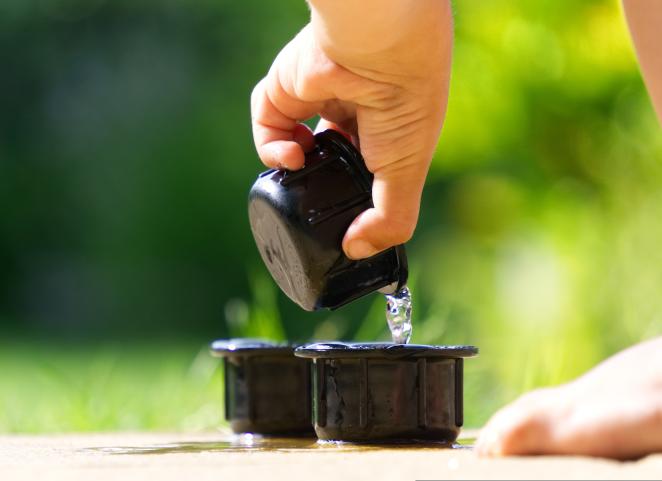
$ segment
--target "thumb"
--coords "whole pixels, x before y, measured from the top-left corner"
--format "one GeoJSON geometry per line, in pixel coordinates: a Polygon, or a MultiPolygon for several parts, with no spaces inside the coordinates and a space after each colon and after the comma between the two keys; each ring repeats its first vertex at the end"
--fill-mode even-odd
{"type": "Polygon", "coordinates": [[[358,216],[347,230],[343,240],[343,248],[347,256],[353,259],[367,258],[393,246],[407,242],[412,236],[415,229],[419,213],[421,196],[426,174],[427,168],[419,166],[403,165],[397,163],[386,166],[374,172],[374,179],[372,192],[374,207],[367,210],[358,216]]]}

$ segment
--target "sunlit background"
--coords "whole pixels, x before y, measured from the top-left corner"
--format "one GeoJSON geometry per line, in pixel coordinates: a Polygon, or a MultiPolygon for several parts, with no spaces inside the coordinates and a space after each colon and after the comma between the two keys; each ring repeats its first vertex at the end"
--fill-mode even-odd
{"type": "MultiPolygon", "coordinates": [[[[0,432],[39,432],[136,429],[196,431],[222,426],[222,372],[206,350],[211,339],[230,336],[259,336],[276,339],[388,340],[383,299],[377,294],[335,312],[305,313],[276,290],[256,251],[247,223],[246,194],[260,167],[250,139],[249,94],[281,47],[307,22],[304,0],[260,1],[256,0],[3,0],[0,4],[0,432]]],[[[640,76],[619,3],[614,0],[464,0],[456,2],[456,45],[448,116],[426,188],[419,227],[408,248],[414,305],[414,343],[469,343],[481,347],[481,357],[467,362],[465,385],[466,425],[479,426],[499,407],[527,389],[569,380],[613,352],[662,331],[662,136],[640,76]]]]}

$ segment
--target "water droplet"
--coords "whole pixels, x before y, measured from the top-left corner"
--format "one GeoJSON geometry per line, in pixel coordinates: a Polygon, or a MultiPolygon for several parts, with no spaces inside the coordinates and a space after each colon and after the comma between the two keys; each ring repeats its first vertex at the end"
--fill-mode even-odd
{"type": "Polygon", "coordinates": [[[412,308],[411,294],[409,289],[405,285],[399,290],[391,295],[385,295],[387,303],[386,308],[386,318],[392,337],[393,343],[407,344],[411,338],[412,330],[411,316],[412,308]]]}

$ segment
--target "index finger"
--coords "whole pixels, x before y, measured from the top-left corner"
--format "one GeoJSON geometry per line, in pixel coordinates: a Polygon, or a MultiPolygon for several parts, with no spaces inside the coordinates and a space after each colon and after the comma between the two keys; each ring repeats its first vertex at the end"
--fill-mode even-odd
{"type": "Polygon", "coordinates": [[[257,84],[251,96],[252,124],[253,137],[258,154],[263,163],[269,167],[276,168],[285,168],[295,170],[304,166],[304,152],[314,146],[313,133],[299,122],[315,115],[320,108],[320,104],[316,102],[307,102],[294,98],[287,94],[280,83],[277,73],[272,70],[268,76],[257,84]]]}

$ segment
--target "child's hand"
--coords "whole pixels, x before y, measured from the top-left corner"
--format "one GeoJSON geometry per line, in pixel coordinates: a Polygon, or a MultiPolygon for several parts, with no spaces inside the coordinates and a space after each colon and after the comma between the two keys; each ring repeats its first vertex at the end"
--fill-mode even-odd
{"type": "Polygon", "coordinates": [[[430,0],[311,0],[312,20],[277,56],[268,74],[255,88],[251,99],[254,140],[261,160],[268,166],[297,170],[303,166],[305,152],[314,146],[312,132],[300,122],[317,114],[323,117],[317,129],[335,128],[349,134],[360,148],[369,170],[374,173],[373,195],[374,207],[358,216],[345,234],[343,248],[348,256],[355,259],[369,257],[382,250],[411,239],[417,220],[422,189],[443,121],[447,99],[452,37],[451,13],[448,1],[430,0]]]}
{"type": "Polygon", "coordinates": [[[477,453],[485,455],[556,454],[576,454],[624,459],[634,458],[655,452],[662,452],[662,337],[625,350],[609,359],[575,381],[559,387],[535,391],[524,396],[495,415],[483,430],[476,446],[477,453]]]}

